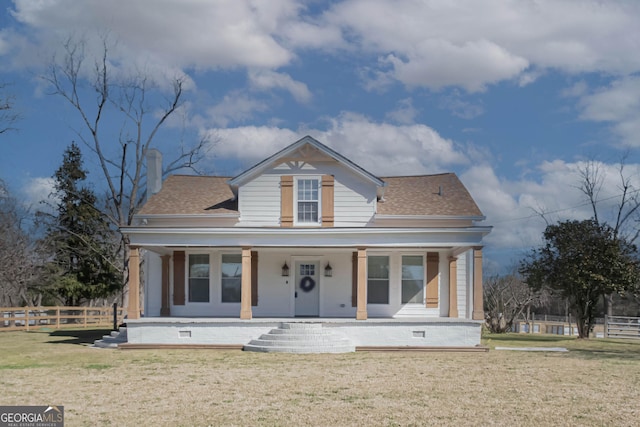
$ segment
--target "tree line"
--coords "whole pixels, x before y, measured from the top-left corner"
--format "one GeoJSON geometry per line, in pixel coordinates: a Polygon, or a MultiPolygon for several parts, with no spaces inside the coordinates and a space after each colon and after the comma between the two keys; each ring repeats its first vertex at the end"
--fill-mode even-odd
{"type": "Polygon", "coordinates": [[[99,204],[98,198],[86,183],[87,172],[83,166],[82,156],[78,144],[72,143],[64,152],[62,163],[53,176],[54,190],[47,201],[33,213],[19,203],[4,183],[0,181],[0,230],[0,258],[2,267],[0,271],[0,306],[63,305],[76,306],[116,297],[122,288],[121,267],[119,263],[119,244],[116,231],[111,226],[99,204]]]}

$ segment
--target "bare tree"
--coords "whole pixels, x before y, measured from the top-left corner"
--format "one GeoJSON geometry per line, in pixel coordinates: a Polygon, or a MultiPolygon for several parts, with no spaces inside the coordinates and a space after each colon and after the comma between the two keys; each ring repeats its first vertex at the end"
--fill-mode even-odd
{"type": "MultiPolygon", "coordinates": [[[[117,231],[122,226],[131,225],[134,215],[140,208],[145,198],[146,176],[145,159],[147,151],[151,148],[169,117],[176,113],[183,101],[185,77],[176,77],[172,82],[172,89],[168,95],[147,75],[140,72],[127,78],[118,78],[111,62],[108,37],[101,37],[101,54],[91,65],[91,78],[86,78],[88,62],[85,52],[85,41],[69,38],[64,45],[64,56],[61,61],[53,60],[45,79],[53,87],[53,93],[63,98],[76,110],[82,124],[76,132],[79,138],[90,150],[101,171],[106,190],[106,204],[105,213],[117,231]],[[104,125],[108,115],[121,123],[118,133],[104,125]],[[89,85],[91,97],[83,90],[85,83],[89,85]]],[[[195,165],[206,153],[209,141],[205,138],[189,146],[180,143],[180,153],[166,165],[163,174],[185,168],[195,169],[195,165]]],[[[128,237],[120,234],[123,258],[123,287],[128,283],[128,237]]]]}
{"type": "Polygon", "coordinates": [[[15,99],[13,95],[7,94],[5,91],[8,86],[6,83],[0,83],[0,135],[14,129],[13,125],[19,120],[20,116],[14,109],[14,103],[15,99]]]}
{"type": "Polygon", "coordinates": [[[32,239],[32,235],[27,229],[27,212],[21,208],[15,198],[11,196],[4,182],[0,179],[0,306],[9,307],[27,305],[39,305],[42,296],[41,292],[32,292],[39,284],[39,274],[41,270],[37,252],[33,250],[35,243],[32,239]]]}
{"type": "MultiPolygon", "coordinates": [[[[613,214],[608,216],[601,212],[603,199],[599,196],[606,176],[601,169],[600,163],[592,159],[588,161],[578,171],[580,178],[579,190],[585,195],[592,210],[593,219],[599,224],[611,226],[615,237],[621,236],[628,242],[634,244],[640,235],[640,228],[636,226],[640,220],[640,199],[639,190],[632,184],[632,176],[625,172],[625,166],[628,152],[621,159],[618,166],[619,183],[618,188],[619,193],[616,197],[615,208],[613,214]]],[[[613,295],[608,293],[605,297],[606,312],[610,317],[613,313],[613,295]]]]}
{"type": "Polygon", "coordinates": [[[486,323],[490,331],[496,333],[503,333],[510,330],[515,320],[524,315],[527,322],[530,320],[530,312],[531,308],[544,305],[548,299],[548,294],[546,290],[536,291],[529,287],[516,272],[502,276],[497,275],[485,279],[483,289],[486,323]]]}

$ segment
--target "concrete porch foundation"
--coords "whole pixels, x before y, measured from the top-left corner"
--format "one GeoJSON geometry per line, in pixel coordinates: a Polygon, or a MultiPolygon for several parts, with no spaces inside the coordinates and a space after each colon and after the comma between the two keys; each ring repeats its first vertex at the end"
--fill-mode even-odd
{"type": "Polygon", "coordinates": [[[480,345],[482,321],[462,319],[440,318],[391,319],[385,318],[371,318],[365,321],[345,318],[256,318],[249,320],[242,320],[235,318],[189,318],[157,317],[151,318],[131,319],[127,321],[128,344],[196,346],[208,345],[215,346],[243,346],[285,323],[322,323],[323,328],[334,328],[337,333],[348,338],[354,346],[362,348],[370,347],[379,349],[405,347],[425,348],[430,347],[439,348],[472,348],[480,345]]]}

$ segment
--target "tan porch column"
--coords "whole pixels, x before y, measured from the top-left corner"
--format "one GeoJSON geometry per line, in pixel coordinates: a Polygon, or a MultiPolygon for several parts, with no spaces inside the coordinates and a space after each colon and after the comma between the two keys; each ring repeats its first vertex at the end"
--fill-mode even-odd
{"type": "Polygon", "coordinates": [[[170,298],[170,283],[169,279],[170,269],[170,263],[171,255],[162,255],[161,258],[162,265],[161,270],[161,303],[160,316],[170,316],[170,306],[169,302],[170,298]]]}
{"type": "Polygon", "coordinates": [[[450,257],[449,260],[449,318],[458,318],[457,297],[457,257],[450,257]]]}
{"type": "Polygon", "coordinates": [[[127,319],[140,319],[140,310],[139,291],[140,293],[139,251],[138,247],[130,247],[129,261],[128,300],[127,319]]]}
{"type": "Polygon", "coordinates": [[[251,305],[252,301],[251,294],[251,248],[242,248],[242,266],[241,289],[241,304],[240,319],[252,319],[252,312],[251,305]]]}
{"type": "Polygon", "coordinates": [[[357,280],[357,303],[356,320],[367,320],[368,316],[367,311],[367,253],[366,248],[358,248],[358,258],[357,267],[358,271],[357,280]]]}
{"type": "Polygon", "coordinates": [[[436,252],[429,252],[427,255],[427,267],[426,271],[427,277],[426,300],[426,308],[438,308],[439,304],[439,285],[438,281],[439,271],[439,254],[436,252]]]}
{"type": "Polygon", "coordinates": [[[474,247],[474,265],[473,294],[473,308],[472,319],[477,320],[484,320],[485,317],[483,307],[483,288],[482,279],[483,275],[482,270],[482,247],[474,247]]]}

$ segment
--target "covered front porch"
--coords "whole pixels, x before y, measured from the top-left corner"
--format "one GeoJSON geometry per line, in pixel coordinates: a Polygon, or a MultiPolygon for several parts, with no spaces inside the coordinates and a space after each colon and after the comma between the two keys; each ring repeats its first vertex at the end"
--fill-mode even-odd
{"type": "Polygon", "coordinates": [[[479,345],[484,314],[482,308],[482,247],[459,246],[446,248],[440,247],[275,248],[255,247],[178,247],[146,248],[143,255],[147,273],[141,284],[135,269],[140,261],[140,248],[131,247],[130,295],[127,320],[129,344],[167,346],[242,346],[284,323],[317,323],[346,337],[358,348],[391,347],[438,347],[469,348],[479,345]],[[144,290],[143,305],[136,299],[141,285],[144,290]]]}
{"type": "Polygon", "coordinates": [[[236,317],[247,320],[257,317],[315,317],[367,319],[371,317],[381,318],[410,317],[484,319],[482,296],[482,247],[425,248],[298,248],[294,251],[290,248],[164,248],[145,252],[144,300],[142,307],[139,300],[140,290],[140,250],[136,247],[131,247],[128,319],[138,319],[142,311],[146,317],[236,317]]]}

